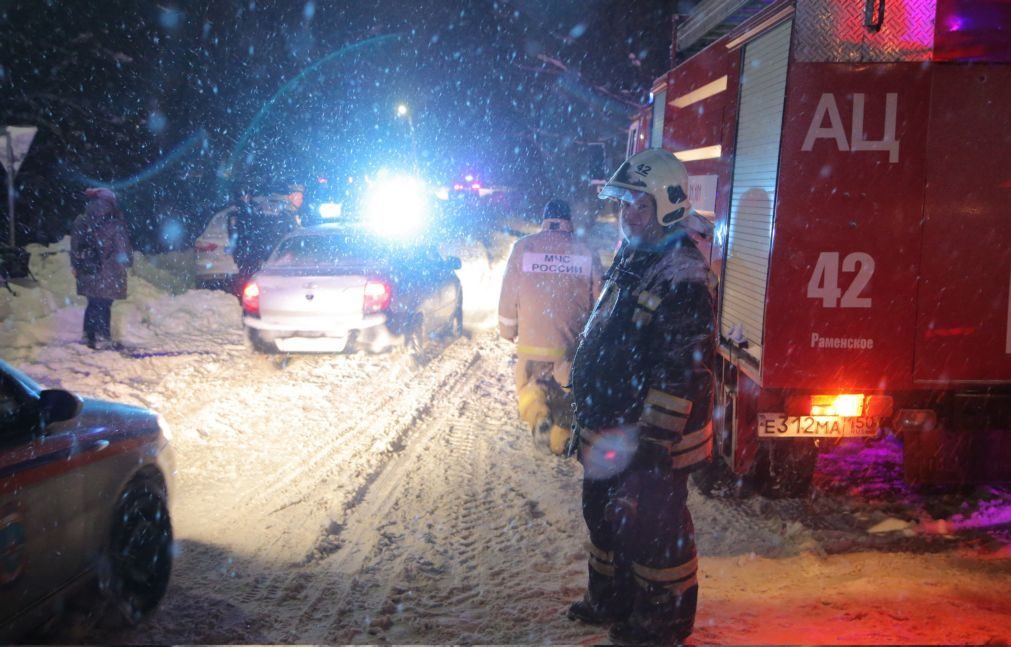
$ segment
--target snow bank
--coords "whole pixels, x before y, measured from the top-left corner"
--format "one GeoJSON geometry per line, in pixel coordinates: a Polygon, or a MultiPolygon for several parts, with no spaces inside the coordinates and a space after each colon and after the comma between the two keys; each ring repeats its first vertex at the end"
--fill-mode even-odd
{"type": "MultiPolygon", "coordinates": [[[[234,331],[241,331],[241,310],[235,298],[225,293],[202,290],[192,290],[173,295],[184,286],[186,278],[160,267],[150,259],[136,252],[134,264],[129,273],[128,298],[114,303],[112,311],[113,337],[127,345],[143,347],[156,344],[160,350],[175,351],[186,348],[198,339],[213,343],[224,338],[234,342],[234,331]],[[156,281],[165,288],[154,285],[150,280],[156,281]]],[[[69,237],[48,246],[30,245],[26,248],[31,254],[31,269],[37,281],[22,281],[12,285],[12,291],[0,290],[0,347],[9,352],[53,345],[58,346],[79,342],[82,337],[82,322],[86,299],[77,295],[69,257],[69,237]]],[[[168,265],[179,267],[182,263],[177,254],[168,265]]]]}

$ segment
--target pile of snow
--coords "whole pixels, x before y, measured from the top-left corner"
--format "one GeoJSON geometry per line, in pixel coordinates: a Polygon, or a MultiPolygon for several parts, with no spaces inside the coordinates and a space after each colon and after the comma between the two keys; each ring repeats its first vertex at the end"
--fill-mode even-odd
{"type": "MultiPolygon", "coordinates": [[[[190,349],[194,342],[206,347],[206,342],[224,338],[233,344],[236,332],[241,332],[241,310],[235,297],[221,292],[191,290],[179,295],[158,287],[138,275],[157,276],[159,272],[141,253],[135,253],[135,266],[129,270],[128,298],[114,303],[112,311],[112,332],[115,339],[129,346],[146,348],[151,346],[166,352],[190,349]]],[[[49,246],[30,245],[26,248],[31,254],[31,269],[36,281],[22,281],[0,292],[0,314],[4,315],[0,328],[0,347],[16,353],[45,346],[60,346],[81,342],[82,325],[86,299],[77,295],[69,257],[69,237],[49,246]]]]}

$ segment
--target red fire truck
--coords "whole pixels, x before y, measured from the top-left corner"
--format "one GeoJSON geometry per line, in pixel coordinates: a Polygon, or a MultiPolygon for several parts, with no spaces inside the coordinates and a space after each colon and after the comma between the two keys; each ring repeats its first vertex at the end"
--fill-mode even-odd
{"type": "Polygon", "coordinates": [[[715,466],[697,480],[704,486],[718,469],[730,470],[768,494],[797,495],[810,488],[818,453],[848,437],[873,436],[887,429],[903,438],[905,480],[919,484],[958,484],[1011,481],[1011,35],[1011,3],[1001,0],[805,0],[803,0],[777,0],[656,80],[651,99],[630,128],[628,155],[650,146],[672,150],[689,168],[693,204],[716,225],[710,257],[720,279],[715,466]]]}

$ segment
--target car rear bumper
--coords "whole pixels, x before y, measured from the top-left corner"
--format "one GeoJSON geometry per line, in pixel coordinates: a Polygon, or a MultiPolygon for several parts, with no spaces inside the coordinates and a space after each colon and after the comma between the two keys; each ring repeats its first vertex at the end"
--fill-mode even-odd
{"type": "Polygon", "coordinates": [[[244,315],[243,322],[247,329],[254,330],[262,342],[277,344],[280,339],[283,346],[285,340],[308,340],[343,339],[356,348],[375,352],[403,342],[403,326],[396,317],[391,317],[384,314],[377,314],[354,320],[336,321],[317,318],[286,318],[282,320],[264,320],[244,315]]]}
{"type": "Polygon", "coordinates": [[[249,316],[244,314],[243,319],[245,326],[265,332],[273,332],[277,336],[281,336],[285,333],[296,334],[311,334],[315,336],[338,336],[345,335],[351,330],[359,331],[387,324],[389,317],[381,313],[357,318],[343,319],[336,317],[288,315],[281,317],[263,319],[249,316]]]}

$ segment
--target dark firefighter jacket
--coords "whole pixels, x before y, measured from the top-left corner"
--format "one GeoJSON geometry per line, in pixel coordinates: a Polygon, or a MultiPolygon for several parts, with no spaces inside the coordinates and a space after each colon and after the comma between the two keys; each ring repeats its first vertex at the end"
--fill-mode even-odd
{"type": "Polygon", "coordinates": [[[605,276],[603,291],[587,323],[573,361],[572,384],[581,441],[592,445],[600,433],[624,427],[637,430],[640,449],[646,443],[670,455],[674,469],[689,468],[709,458],[712,441],[711,419],[714,384],[711,368],[715,347],[715,319],[711,275],[702,255],[683,231],[678,230],[653,250],[634,250],[626,244],[605,276]]]}

